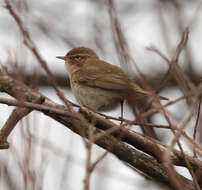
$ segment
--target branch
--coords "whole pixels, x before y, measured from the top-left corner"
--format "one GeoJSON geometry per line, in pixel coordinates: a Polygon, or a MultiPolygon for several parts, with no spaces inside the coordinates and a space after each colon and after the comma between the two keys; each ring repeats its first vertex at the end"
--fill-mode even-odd
{"type": "Polygon", "coordinates": [[[45,71],[47,75],[48,80],[52,85],[57,93],[58,97],[67,105],[68,109],[72,110],[71,109],[72,105],[74,105],[74,104],[70,102],[70,101],[66,99],[64,95],[60,90],[53,76],[53,75],[48,67],[48,65],[44,59],[42,58],[37,49],[29,34],[28,30],[26,30],[21,19],[17,13],[15,11],[9,1],[10,0],[5,0],[6,6],[5,6],[8,10],[11,16],[13,17],[17,24],[22,35],[24,39],[24,43],[27,48],[31,51],[38,61],[41,66],[45,71]]]}
{"type": "MultiPolygon", "coordinates": [[[[133,148],[134,147],[139,149],[146,150],[154,155],[155,155],[155,149],[161,149],[162,151],[166,151],[166,146],[161,145],[154,140],[150,138],[145,137],[139,134],[123,128],[121,130],[120,128],[112,135],[104,135],[95,142],[99,146],[107,150],[110,147],[109,151],[115,155],[120,159],[126,162],[131,165],[131,166],[140,170],[149,176],[153,179],[163,183],[169,186],[171,186],[167,171],[163,165],[157,162],[157,160],[152,157],[145,154],[133,148]],[[119,141],[115,138],[121,134],[124,138],[119,141]],[[126,141],[130,145],[125,144],[126,141]]],[[[89,138],[89,127],[93,127],[93,136],[104,134],[106,132],[102,129],[96,128],[86,120],[83,114],[81,114],[78,112],[70,112],[69,110],[65,110],[66,114],[67,113],[65,117],[45,110],[41,111],[45,114],[54,119],[78,134],[86,138],[89,138]]],[[[49,106],[51,111],[52,108],[61,108],[64,112],[64,106],[59,105],[37,92],[18,81],[17,81],[2,73],[0,73],[0,90],[5,92],[18,99],[20,98],[18,97],[16,91],[20,91],[22,96],[28,101],[35,98],[42,97],[45,99],[41,106],[49,106]]],[[[94,114],[96,121],[96,127],[109,128],[117,126],[117,125],[103,118],[97,116],[97,114],[94,114]]],[[[170,157],[173,158],[174,162],[183,165],[183,158],[181,154],[177,151],[173,150],[173,155],[170,157]]],[[[202,165],[198,159],[186,155],[193,167],[201,167],[202,165]]],[[[192,182],[183,177],[178,174],[183,182],[187,184],[192,184],[192,182]]]]}

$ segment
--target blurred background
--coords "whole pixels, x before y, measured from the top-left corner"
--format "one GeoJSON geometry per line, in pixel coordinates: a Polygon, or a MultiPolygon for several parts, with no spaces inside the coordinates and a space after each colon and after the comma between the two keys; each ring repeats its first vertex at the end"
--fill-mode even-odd
{"type": "MultiPolygon", "coordinates": [[[[56,59],[56,56],[64,56],[72,47],[84,46],[89,47],[96,51],[100,58],[106,61],[119,66],[134,80],[138,82],[137,69],[134,64],[130,63],[125,64],[120,57],[120,53],[117,47],[117,39],[112,21],[110,17],[108,0],[89,0],[59,1],[53,0],[41,1],[11,0],[12,4],[24,23],[40,54],[47,62],[50,69],[66,97],[76,103],[69,86],[68,74],[62,61],[56,59]]],[[[202,55],[201,51],[202,45],[202,13],[200,0],[152,0],[148,1],[136,0],[115,0],[114,5],[121,28],[128,44],[128,49],[137,66],[154,89],[158,85],[168,69],[166,62],[157,54],[148,49],[154,46],[171,60],[181,39],[183,31],[188,27],[190,32],[188,42],[180,57],[179,64],[194,84],[198,84],[202,76],[202,55]]],[[[9,137],[10,149],[0,151],[0,189],[69,189],[73,190],[82,189],[85,172],[86,149],[81,138],[66,128],[42,114],[35,111],[20,122],[9,137]]],[[[47,81],[45,73],[30,51],[24,46],[22,37],[14,20],[5,8],[5,2],[0,0],[0,64],[8,69],[17,78],[36,88],[46,96],[58,103],[62,103],[57,96],[54,90],[47,81]]],[[[140,189],[163,189],[158,185],[149,181],[125,165],[109,153],[100,163],[92,174],[91,183],[91,189],[120,189],[131,190],[135,188],[140,189]]],[[[178,123],[186,113],[188,105],[184,100],[167,108],[170,113],[174,122],[178,123]]],[[[172,100],[183,95],[171,77],[166,83],[160,94],[172,100]]],[[[0,127],[4,124],[13,108],[5,105],[0,105],[0,127]]],[[[157,131],[163,143],[169,144],[172,135],[168,130],[160,129],[157,131]]],[[[165,120],[159,113],[151,118],[152,123],[167,124],[165,120]]],[[[105,150],[93,145],[93,161],[102,154],[105,150]]],[[[126,104],[124,108],[124,114],[127,119],[134,119],[126,104]]],[[[190,121],[187,131],[192,135],[195,118],[190,121]]],[[[118,118],[120,114],[120,107],[108,114],[118,118]]],[[[189,177],[186,170],[181,170],[181,174],[189,177]]],[[[200,133],[197,134],[198,141],[200,141],[200,133]]],[[[0,97],[9,97],[1,93],[0,97]]],[[[188,152],[190,147],[185,144],[188,152]]],[[[135,126],[133,130],[140,131],[135,126]]]]}

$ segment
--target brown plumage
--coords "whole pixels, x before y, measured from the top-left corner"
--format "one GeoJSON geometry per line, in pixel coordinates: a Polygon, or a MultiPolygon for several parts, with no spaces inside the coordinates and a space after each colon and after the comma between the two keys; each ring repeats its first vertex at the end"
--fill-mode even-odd
{"type": "Polygon", "coordinates": [[[80,48],[75,48],[68,52],[65,57],[58,56],[57,58],[65,60],[66,65],[68,72],[69,70],[71,87],[76,98],[79,103],[83,105],[86,105],[96,111],[113,109],[116,105],[125,99],[127,99],[131,93],[138,98],[150,95],[150,93],[142,89],[128,78],[128,76],[123,72],[121,68],[103,61],[99,59],[95,52],[89,48],[83,47],[78,47],[80,48]]]}
{"type": "MultiPolygon", "coordinates": [[[[132,108],[134,113],[136,113],[136,108],[141,109],[144,105],[146,101],[147,97],[151,96],[151,93],[144,90],[128,78],[121,68],[103,61],[99,59],[99,58],[94,51],[88,48],[84,47],[78,47],[80,48],[75,48],[70,51],[64,56],[58,56],[57,58],[65,60],[67,70],[69,71],[70,82],[73,93],[77,100],[81,105],[85,105],[92,109],[96,111],[104,111],[113,109],[117,105],[124,101],[122,100],[127,100],[129,104],[132,108]]],[[[142,127],[143,132],[147,135],[155,138],[156,136],[152,128],[142,127]]]]}

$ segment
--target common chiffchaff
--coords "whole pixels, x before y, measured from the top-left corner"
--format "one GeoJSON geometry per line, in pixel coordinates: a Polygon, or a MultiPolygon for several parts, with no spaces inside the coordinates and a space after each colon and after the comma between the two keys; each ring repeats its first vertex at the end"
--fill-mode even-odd
{"type": "Polygon", "coordinates": [[[148,92],[142,89],[136,84],[131,80],[128,77],[123,71],[122,69],[117,66],[110,64],[99,59],[95,52],[89,48],[83,47],[78,47],[80,48],[75,48],[70,51],[64,56],[58,56],[57,58],[64,60],[68,71],[70,76],[70,82],[73,93],[77,100],[81,105],[86,105],[90,108],[96,111],[102,111],[109,110],[113,108],[125,99],[127,99],[130,105],[131,95],[137,103],[141,98],[152,95],[148,92]]]}

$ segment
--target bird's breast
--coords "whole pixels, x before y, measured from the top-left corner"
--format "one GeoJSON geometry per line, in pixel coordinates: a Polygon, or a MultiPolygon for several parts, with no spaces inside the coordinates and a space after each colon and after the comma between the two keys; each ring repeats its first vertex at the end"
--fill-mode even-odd
{"type": "Polygon", "coordinates": [[[86,105],[90,108],[96,111],[105,111],[110,110],[112,109],[124,99],[122,94],[108,90],[106,90],[99,88],[95,88],[81,84],[75,81],[71,81],[70,79],[71,83],[71,87],[74,95],[77,101],[82,105],[86,105]]]}

